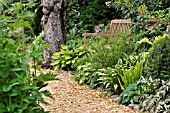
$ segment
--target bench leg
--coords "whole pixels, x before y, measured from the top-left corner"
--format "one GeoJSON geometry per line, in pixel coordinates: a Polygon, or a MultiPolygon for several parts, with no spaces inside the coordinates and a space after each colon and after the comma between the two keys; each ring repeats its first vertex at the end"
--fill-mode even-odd
{"type": "Polygon", "coordinates": [[[86,50],[87,49],[86,42],[86,36],[84,36],[84,49],[86,50]]]}

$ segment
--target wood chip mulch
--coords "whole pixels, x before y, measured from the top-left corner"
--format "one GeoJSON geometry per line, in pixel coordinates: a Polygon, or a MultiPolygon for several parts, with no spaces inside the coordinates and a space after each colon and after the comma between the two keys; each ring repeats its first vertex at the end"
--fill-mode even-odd
{"type": "Polygon", "coordinates": [[[62,70],[59,74],[57,71],[47,70],[43,70],[44,73],[51,71],[52,72],[59,75],[56,77],[60,79],[61,80],[50,81],[48,85],[41,90],[47,90],[51,93],[54,98],[55,99],[50,99],[46,97],[44,97],[45,101],[49,102],[49,105],[45,105],[41,104],[39,105],[46,111],[50,111],[50,113],[137,113],[137,111],[135,111],[128,107],[123,105],[118,105],[120,104],[116,103],[111,99],[107,97],[102,98],[100,97],[101,93],[101,92],[98,91],[90,88],[86,85],[81,86],[74,80],[69,72],[63,71],[62,70]]]}

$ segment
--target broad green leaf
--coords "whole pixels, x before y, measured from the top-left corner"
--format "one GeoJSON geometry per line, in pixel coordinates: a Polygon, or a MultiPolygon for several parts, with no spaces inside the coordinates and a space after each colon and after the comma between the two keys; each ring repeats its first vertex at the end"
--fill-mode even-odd
{"type": "Polygon", "coordinates": [[[58,64],[57,66],[54,67],[54,70],[58,70],[59,68],[58,64]]]}
{"type": "Polygon", "coordinates": [[[71,59],[71,56],[66,55],[65,58],[66,60],[71,59]]]}
{"type": "Polygon", "coordinates": [[[74,60],[72,60],[72,64],[73,64],[77,61],[74,60]]]}
{"type": "Polygon", "coordinates": [[[66,64],[70,64],[71,62],[72,61],[67,61],[66,64]]]}
{"type": "Polygon", "coordinates": [[[61,60],[56,60],[49,65],[53,65],[52,66],[59,64],[61,60]]]}
{"type": "Polygon", "coordinates": [[[39,87],[27,85],[24,85],[21,89],[21,90],[25,90],[34,89],[39,89],[39,87]]]}
{"type": "Polygon", "coordinates": [[[11,90],[12,86],[10,85],[3,85],[2,87],[4,92],[7,92],[11,90]]]}
{"type": "Polygon", "coordinates": [[[63,63],[61,66],[61,68],[67,67],[65,66],[67,65],[63,63]]]}
{"type": "Polygon", "coordinates": [[[68,47],[66,45],[62,44],[61,47],[62,49],[67,50],[68,50],[68,47]]]}
{"type": "Polygon", "coordinates": [[[147,43],[152,45],[153,43],[151,41],[150,42],[148,38],[144,38],[137,42],[139,44],[143,43],[147,43]]]}

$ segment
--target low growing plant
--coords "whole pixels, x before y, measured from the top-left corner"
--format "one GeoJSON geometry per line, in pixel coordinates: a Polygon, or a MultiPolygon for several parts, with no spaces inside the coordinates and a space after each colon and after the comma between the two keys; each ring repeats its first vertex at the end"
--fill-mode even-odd
{"type": "Polygon", "coordinates": [[[51,65],[54,66],[54,70],[59,69],[72,69],[74,68],[74,64],[78,61],[77,60],[85,55],[84,46],[81,46],[76,49],[73,51],[69,50],[67,46],[65,45],[61,45],[61,51],[59,52],[55,52],[52,57],[53,59],[53,63],[52,61],[51,65]]]}
{"type": "MultiPolygon", "coordinates": [[[[87,64],[78,66],[77,70],[75,71],[77,71],[75,77],[74,77],[77,82],[78,80],[78,83],[82,85],[83,84],[89,84],[87,85],[92,84],[91,80],[92,82],[92,75],[96,70],[97,69],[93,69],[91,65],[91,63],[85,63],[87,64]]],[[[93,83],[94,85],[94,80],[93,83]]]]}
{"type": "Polygon", "coordinates": [[[159,83],[161,84],[156,88],[154,88],[153,93],[149,95],[150,94],[145,94],[144,96],[145,98],[143,102],[142,103],[143,111],[146,111],[160,113],[164,112],[166,113],[170,112],[170,80],[166,80],[166,81],[161,80],[159,83]]]}
{"type": "Polygon", "coordinates": [[[160,80],[158,79],[152,79],[151,76],[148,80],[148,78],[144,78],[142,75],[141,79],[140,79],[134,83],[130,85],[124,90],[123,91],[120,96],[120,98],[119,103],[127,105],[130,104],[141,104],[141,106],[144,100],[145,100],[147,96],[152,95],[155,91],[155,89],[159,88],[160,84],[160,80]]]}

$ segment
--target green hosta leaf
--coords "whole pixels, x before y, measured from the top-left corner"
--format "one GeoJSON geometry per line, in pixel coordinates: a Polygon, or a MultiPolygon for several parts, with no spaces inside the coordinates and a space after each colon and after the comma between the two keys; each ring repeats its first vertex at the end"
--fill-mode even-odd
{"type": "Polygon", "coordinates": [[[74,60],[72,60],[72,64],[75,64],[76,61],[74,60]]]}
{"type": "Polygon", "coordinates": [[[63,60],[61,62],[62,64],[66,64],[64,63],[67,61],[63,60]]]}
{"type": "Polygon", "coordinates": [[[53,65],[52,66],[59,64],[61,60],[56,60],[49,65],[53,65]]]}
{"type": "Polygon", "coordinates": [[[80,56],[84,54],[84,52],[80,52],[79,55],[80,56]]]}
{"type": "Polygon", "coordinates": [[[54,59],[58,59],[61,55],[61,53],[59,52],[55,52],[52,57],[54,59]]]}
{"type": "Polygon", "coordinates": [[[59,68],[59,66],[55,66],[54,69],[54,70],[58,70],[59,68]]]}
{"type": "Polygon", "coordinates": [[[62,44],[61,47],[61,49],[66,50],[68,50],[68,47],[66,45],[62,44]]]}
{"type": "Polygon", "coordinates": [[[66,64],[62,64],[61,67],[62,68],[66,67],[66,64]]]}
{"type": "Polygon", "coordinates": [[[72,55],[74,53],[72,51],[68,51],[67,49],[67,51],[63,50],[61,50],[61,53],[65,55],[72,55]]]}
{"type": "Polygon", "coordinates": [[[148,38],[144,38],[136,43],[140,44],[143,43],[147,43],[152,45],[152,41],[151,43],[148,38]]]}
{"type": "Polygon", "coordinates": [[[72,61],[67,61],[66,64],[70,64],[71,62],[72,61]]]}
{"type": "Polygon", "coordinates": [[[65,58],[66,60],[71,59],[71,56],[66,55],[65,58]]]}

